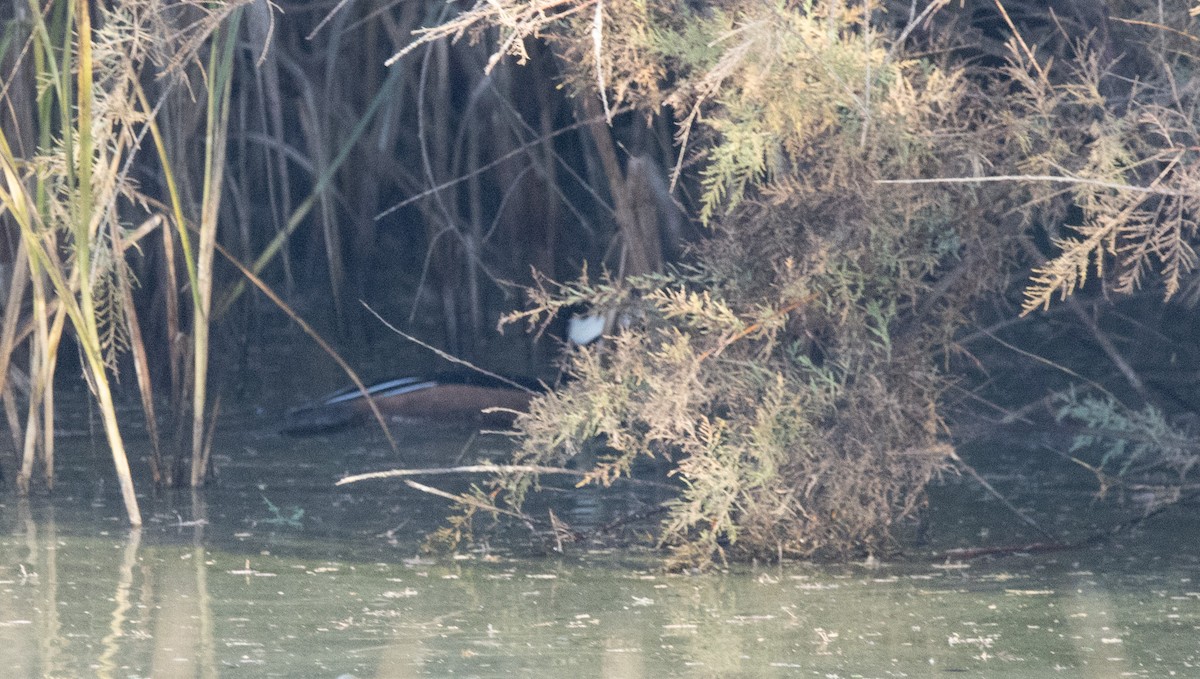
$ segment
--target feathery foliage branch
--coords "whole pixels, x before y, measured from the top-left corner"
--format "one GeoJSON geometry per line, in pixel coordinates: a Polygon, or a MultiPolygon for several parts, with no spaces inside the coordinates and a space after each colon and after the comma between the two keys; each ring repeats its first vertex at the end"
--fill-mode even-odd
{"type": "MultiPolygon", "coordinates": [[[[1083,286],[1092,269],[1118,292],[1135,290],[1152,267],[1160,271],[1167,297],[1177,293],[1195,264],[1194,186],[1188,157],[1196,144],[1186,107],[1162,99],[1150,84],[1134,83],[1123,107],[1112,106],[1109,64],[1084,41],[1071,45],[1073,60],[1036,61],[1044,36],[1023,36],[1008,12],[1000,15],[1013,38],[994,54],[1003,67],[988,73],[947,57],[910,58],[897,40],[934,21],[938,8],[921,14],[924,26],[894,24],[877,2],[726,3],[704,8],[669,2],[606,2],[597,12],[605,29],[597,34],[586,3],[561,4],[534,20],[505,22],[496,59],[520,40],[545,36],[570,68],[567,78],[579,96],[596,96],[596,83],[606,87],[605,100],[676,112],[680,160],[692,153],[699,161],[699,219],[715,229],[713,238],[693,248],[691,265],[651,276],[535,288],[528,311],[511,317],[537,324],[580,302],[622,320],[604,345],[568,351],[564,368],[578,380],[535,402],[529,416],[521,419],[520,463],[561,465],[599,439],[604,447],[589,479],[603,484],[629,472],[639,456],[669,457],[682,488],[659,535],[687,562],[738,554],[802,556],[884,548],[894,525],[921,505],[925,484],[942,470],[951,450],[943,441],[939,402],[948,381],[934,358],[949,351],[974,299],[1003,287],[1018,238],[1035,224],[1059,224],[1074,207],[1084,216],[1072,235],[1051,234],[1057,255],[1036,269],[1026,293],[1026,312],[1083,286]],[[633,17],[624,30],[611,16],[633,17]]],[[[516,6],[488,2],[420,35],[418,42],[484,32],[498,14],[518,18],[516,6]]],[[[537,481],[526,474],[500,483],[517,506],[537,481]]],[[[953,54],[959,35],[933,33],[927,54],[953,54]]]]}

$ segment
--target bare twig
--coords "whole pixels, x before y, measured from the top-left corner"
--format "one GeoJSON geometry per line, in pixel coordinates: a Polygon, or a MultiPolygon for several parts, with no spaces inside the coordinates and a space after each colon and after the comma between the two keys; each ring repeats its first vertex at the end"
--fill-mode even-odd
{"type": "MultiPolygon", "coordinates": [[[[440,183],[387,208],[374,216],[377,221],[398,210],[460,183],[467,181],[473,177],[482,174],[563,134],[603,121],[603,116],[578,121],[531,140],[494,159],[490,162],[476,168],[470,172],[440,183]]],[[[610,207],[592,190],[585,187],[607,211],[612,211],[610,207]]],[[[614,109],[613,114],[618,115],[634,110],[630,105],[614,109]]]]}
{"type": "Polygon", "coordinates": [[[1153,510],[1117,524],[1105,530],[1095,532],[1082,539],[1067,543],[1056,541],[1050,543],[1036,542],[1027,544],[958,549],[951,549],[939,554],[936,558],[967,560],[988,555],[1005,555],[1019,552],[1024,553],[1074,550],[1098,544],[1108,540],[1126,530],[1133,528],[1166,511],[1171,508],[1200,498],[1200,492],[1194,492],[1179,498],[1173,502],[1167,503],[1153,510]]]}
{"type": "Polygon", "coordinates": [[[441,358],[450,362],[463,366],[504,383],[527,393],[536,395],[538,392],[507,378],[482,368],[466,360],[455,356],[426,343],[402,331],[387,321],[367,303],[360,300],[364,307],[382,323],[387,328],[405,339],[418,345],[434,353],[441,358]]]}
{"type": "Polygon", "coordinates": [[[1146,187],[1086,178],[1054,175],[1000,175],[996,176],[966,177],[943,177],[912,179],[884,179],[874,180],[878,184],[904,184],[908,185],[929,184],[962,184],[996,182],[1037,182],[1077,184],[1130,192],[1176,197],[1197,197],[1197,193],[1154,187],[1146,187]]]}
{"type": "Polygon", "coordinates": [[[1142,379],[1110,340],[1099,327],[1097,323],[1072,296],[1065,300],[1075,314],[1092,335],[1097,343],[1121,373],[1140,398],[1146,402],[1151,402],[1150,396],[1142,379]]]}
{"type": "Polygon", "coordinates": [[[493,504],[482,502],[467,495],[457,495],[407,479],[404,483],[414,489],[422,492],[487,511],[501,514],[516,518],[529,524],[542,523],[525,514],[499,507],[493,504]]]}
{"type": "Polygon", "coordinates": [[[1030,48],[1011,19],[1006,9],[999,0],[993,0],[993,1],[1007,25],[1012,32],[1013,36],[1038,74],[1042,81],[1048,83],[1049,79],[1030,48]]]}
{"type": "Polygon", "coordinates": [[[335,485],[339,486],[368,480],[411,476],[482,473],[490,474],[503,473],[522,473],[559,474],[582,477],[586,474],[582,471],[558,467],[553,467],[537,465],[508,465],[480,464],[441,468],[409,469],[397,469],[366,473],[349,476],[339,479],[335,485]]]}
{"type": "Polygon", "coordinates": [[[333,359],[365,397],[375,419],[380,425],[393,451],[398,453],[399,447],[386,423],[386,420],[368,391],[366,386],[348,363],[326,341],[267,285],[248,268],[217,242],[216,250],[241,272],[244,277],[290,318],[323,350],[333,359]]]}

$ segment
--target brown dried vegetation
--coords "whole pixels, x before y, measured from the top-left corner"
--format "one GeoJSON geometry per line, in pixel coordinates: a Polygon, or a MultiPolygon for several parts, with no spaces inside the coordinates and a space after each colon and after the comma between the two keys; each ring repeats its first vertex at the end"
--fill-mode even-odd
{"type": "MultiPolygon", "coordinates": [[[[952,451],[939,413],[943,393],[952,380],[943,361],[961,351],[952,340],[984,293],[1001,291],[1019,260],[1015,248],[1038,227],[1050,226],[1056,255],[1036,267],[1024,297],[1027,312],[1081,287],[1091,269],[1118,293],[1136,290],[1148,270],[1157,270],[1169,298],[1194,269],[1195,167],[1190,88],[1174,81],[1180,62],[1192,64],[1196,39],[1162,22],[1188,23],[1183,13],[1124,25],[1144,28],[1137,38],[1124,31],[1125,64],[1156,46],[1161,61],[1133,80],[1121,80],[1108,34],[1071,41],[1066,23],[1099,19],[1073,14],[1031,46],[998,2],[1010,39],[990,55],[953,30],[962,15],[939,19],[928,14],[891,24],[883,4],[832,1],[783,6],[731,2],[698,10],[675,3],[598,2],[589,33],[579,10],[554,36],[578,69],[571,80],[581,92],[600,84],[617,100],[676,111],[681,158],[692,153],[700,164],[701,217],[714,235],[693,250],[688,264],[660,276],[575,284],[534,298],[532,319],[583,301],[629,319],[605,345],[570,352],[565,369],[579,380],[539,401],[522,424],[521,462],[562,462],[578,453],[580,443],[599,436],[609,451],[590,476],[602,484],[628,473],[639,455],[670,458],[682,490],[659,534],[686,561],[705,561],[715,555],[766,556],[842,555],[885,548],[896,523],[919,509],[925,487],[947,464],[952,451]],[[633,22],[629,32],[607,16],[645,16],[653,31],[633,22]],[[923,34],[919,45],[900,44],[896,35],[923,34]],[[907,51],[917,46],[942,58],[912,58],[907,51]],[[984,67],[959,58],[963,52],[996,65],[984,67]],[[1079,224],[1061,227],[1072,210],[1083,216],[1079,224]]],[[[505,484],[519,504],[532,479],[518,477],[505,484]]],[[[1131,19],[1153,7],[1125,3],[1131,19]]]]}

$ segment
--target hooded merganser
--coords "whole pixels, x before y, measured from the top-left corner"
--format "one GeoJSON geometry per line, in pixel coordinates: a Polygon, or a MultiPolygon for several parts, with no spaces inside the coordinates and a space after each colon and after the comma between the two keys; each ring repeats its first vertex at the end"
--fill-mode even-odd
{"type": "MultiPolygon", "coordinates": [[[[511,383],[478,373],[440,373],[431,376],[409,377],[391,380],[370,386],[367,391],[382,413],[397,419],[408,420],[434,420],[468,424],[475,426],[511,426],[516,413],[525,412],[534,394],[546,390],[540,382],[515,378],[511,383]],[[500,409],[494,412],[482,412],[492,408],[500,409]],[[525,389],[514,388],[514,383],[525,389]]],[[[371,419],[371,410],[362,392],[353,386],[333,393],[319,400],[291,410],[285,416],[281,431],[286,434],[302,435],[336,431],[371,419]]]]}
{"type": "MultiPolygon", "coordinates": [[[[546,390],[544,382],[520,378],[498,378],[475,372],[445,372],[432,375],[395,379],[369,386],[366,390],[383,415],[402,420],[436,420],[480,426],[510,427],[517,413],[526,412],[533,396],[546,390]],[[495,412],[482,412],[494,408],[495,412]]],[[[371,409],[362,391],[352,386],[286,412],[281,430],[286,435],[307,435],[334,431],[368,421],[372,416],[371,409]]],[[[586,345],[598,340],[610,322],[608,316],[593,313],[577,314],[568,318],[567,339],[571,344],[586,345]]]]}

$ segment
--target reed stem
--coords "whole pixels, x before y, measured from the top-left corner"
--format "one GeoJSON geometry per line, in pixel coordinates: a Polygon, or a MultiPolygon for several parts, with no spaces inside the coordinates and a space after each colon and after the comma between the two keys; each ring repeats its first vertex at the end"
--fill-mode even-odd
{"type": "Polygon", "coordinates": [[[227,24],[216,34],[211,55],[206,129],[204,187],[196,272],[196,285],[193,349],[194,372],[193,379],[192,442],[191,486],[196,487],[203,485],[206,474],[204,461],[209,338],[213,277],[213,264],[223,181],[234,51],[241,15],[239,9],[231,15],[227,24]]]}

